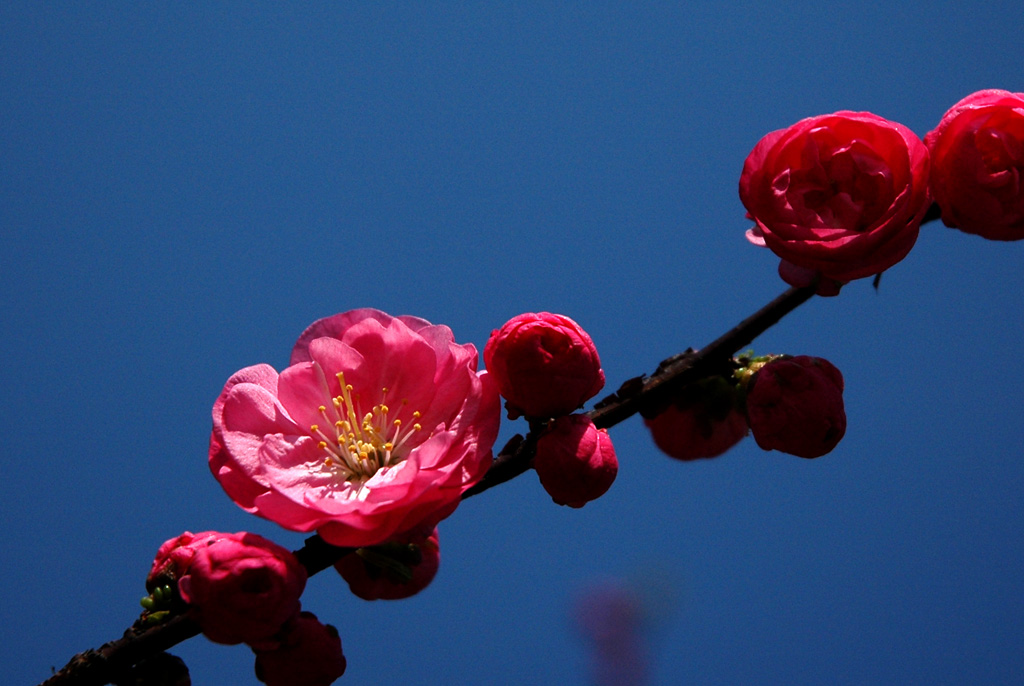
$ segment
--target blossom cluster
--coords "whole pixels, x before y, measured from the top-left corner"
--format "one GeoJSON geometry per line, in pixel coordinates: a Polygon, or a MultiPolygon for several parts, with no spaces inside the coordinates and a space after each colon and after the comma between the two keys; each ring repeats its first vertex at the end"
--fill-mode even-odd
{"type": "Polygon", "coordinates": [[[509,419],[526,416],[532,424],[546,427],[537,442],[533,465],[544,488],[557,504],[578,508],[604,494],[615,480],[619,464],[607,430],[597,428],[586,414],[571,414],[600,391],[606,381],[593,340],[575,321],[563,315],[542,312],[517,315],[491,334],[484,351],[485,363],[494,375],[501,395],[505,398],[509,419]]]}
{"type": "Polygon", "coordinates": [[[845,282],[882,273],[905,257],[916,242],[920,225],[933,202],[938,205],[944,224],[994,240],[1024,240],[1024,94],[984,89],[957,102],[922,141],[909,128],[869,112],[844,111],[811,117],[764,136],[747,156],[739,182],[740,197],[755,225],[746,233],[750,242],[769,248],[781,258],[779,273],[789,284],[803,286],[816,282],[820,295],[835,295],[845,282]]]}
{"type": "Polygon", "coordinates": [[[338,632],[331,626],[320,623],[312,613],[301,611],[300,597],[307,581],[307,571],[289,551],[258,535],[244,532],[232,534],[209,531],[196,534],[187,532],[167,541],[159,548],[147,579],[147,588],[154,592],[172,583],[205,636],[215,642],[229,645],[247,643],[256,654],[256,675],[269,686],[328,686],[345,672],[346,664],[338,632]]]}
{"type": "Polygon", "coordinates": [[[712,376],[685,387],[674,395],[667,405],[654,408],[644,420],[656,445],[669,456],[685,461],[716,457],[726,452],[751,432],[762,450],[775,450],[805,458],[817,458],[831,452],[845,435],[846,418],[843,400],[844,380],[838,369],[825,359],[807,356],[770,356],[765,358],[744,359],[730,378],[712,376]]]}
{"type": "MultiPolygon", "coordinates": [[[[580,409],[604,387],[605,377],[594,341],[568,316],[545,312],[520,314],[492,332],[482,352],[486,370],[478,370],[477,348],[456,342],[450,329],[410,316],[395,317],[374,309],[357,309],[315,321],[298,338],[285,369],[257,363],[231,375],[213,406],[208,464],[227,495],[243,509],[297,532],[314,532],[340,551],[333,566],[355,596],[368,600],[407,598],[426,588],[438,572],[440,557],[438,526],[492,467],[503,397],[508,419],[526,418],[530,431],[521,444],[543,487],[555,503],[579,509],[607,492],[617,476],[618,460],[610,436],[580,409]]],[[[1024,240],[1024,94],[985,89],[958,101],[922,140],[906,127],[871,113],[844,111],[812,117],[764,136],[746,158],[738,194],[754,224],[746,237],[780,257],[779,273],[787,283],[835,296],[848,281],[880,274],[910,253],[925,217],[941,217],[947,226],[995,240],[1024,240]]],[[[253,533],[184,533],[161,545],[147,579],[146,620],[161,621],[157,606],[169,601],[185,609],[211,641],[228,644],[246,643],[255,651],[257,677],[270,685],[327,686],[346,671],[339,633],[300,607],[308,572],[291,552],[253,533]]],[[[692,382],[641,412],[658,448],[683,462],[720,456],[750,433],[761,448],[813,459],[831,452],[845,435],[844,380],[836,366],[817,356],[773,356],[737,359],[728,372],[692,382]]]]}

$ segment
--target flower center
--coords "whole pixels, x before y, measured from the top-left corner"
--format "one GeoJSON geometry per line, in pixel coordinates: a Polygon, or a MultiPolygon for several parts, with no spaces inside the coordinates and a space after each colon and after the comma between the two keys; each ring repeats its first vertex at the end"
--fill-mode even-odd
{"type": "Polygon", "coordinates": [[[408,453],[407,440],[422,428],[417,420],[422,416],[418,410],[412,413],[413,424],[403,430],[403,421],[397,418],[389,421],[388,416],[390,410],[386,402],[387,388],[382,389],[381,402],[359,418],[358,394],[354,395],[352,384],[346,384],[343,371],[336,374],[342,393],[333,398],[330,405],[320,405],[319,411],[324,420],[323,424],[315,424],[310,427],[311,435],[319,440],[319,447],[327,453],[323,465],[342,477],[345,481],[363,483],[380,470],[403,461],[408,453]]]}

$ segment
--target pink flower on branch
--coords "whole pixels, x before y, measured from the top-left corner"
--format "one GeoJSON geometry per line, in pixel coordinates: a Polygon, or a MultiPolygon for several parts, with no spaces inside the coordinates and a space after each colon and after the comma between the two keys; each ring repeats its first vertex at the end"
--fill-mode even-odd
{"type": "Polygon", "coordinates": [[[488,469],[500,419],[499,396],[486,372],[477,372],[477,352],[472,344],[455,344],[451,330],[414,317],[393,317],[374,309],[358,309],[316,321],[300,337],[293,350],[290,366],[280,373],[262,363],[233,374],[214,406],[210,456],[210,469],[231,498],[243,508],[295,531],[316,531],[332,545],[358,547],[379,544],[409,529],[433,526],[456,510],[461,494],[479,480],[488,469]]]}
{"type": "Polygon", "coordinates": [[[554,420],[538,440],[534,460],[534,467],[541,484],[556,504],[579,508],[603,495],[613,484],[618,472],[618,462],[612,441],[606,430],[597,428],[588,416],[581,414],[561,416],[554,420]]]}

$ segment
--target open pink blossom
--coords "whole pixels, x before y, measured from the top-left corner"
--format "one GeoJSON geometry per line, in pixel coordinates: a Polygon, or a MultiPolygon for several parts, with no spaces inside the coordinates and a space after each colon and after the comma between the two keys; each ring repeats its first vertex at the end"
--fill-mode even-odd
{"type": "Polygon", "coordinates": [[[478,481],[488,469],[500,419],[499,396],[486,372],[478,372],[475,346],[455,344],[450,329],[411,316],[393,317],[374,309],[358,309],[314,322],[300,337],[293,350],[290,366],[280,373],[264,363],[234,373],[214,405],[209,468],[232,499],[243,508],[295,531],[315,531],[333,545],[358,547],[379,544],[409,529],[434,525],[455,511],[462,493],[478,481]]]}
{"type": "Polygon", "coordinates": [[[202,631],[211,641],[227,644],[247,643],[258,647],[278,645],[273,636],[300,611],[300,597],[307,579],[307,572],[290,551],[256,534],[241,532],[236,534],[222,534],[202,538],[193,549],[193,556],[186,573],[179,579],[178,586],[182,599],[189,604],[202,631]]]}

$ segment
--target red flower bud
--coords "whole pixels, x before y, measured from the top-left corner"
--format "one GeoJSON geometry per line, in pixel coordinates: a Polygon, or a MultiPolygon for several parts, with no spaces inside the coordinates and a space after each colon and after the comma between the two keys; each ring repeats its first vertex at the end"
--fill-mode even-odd
{"type": "Polygon", "coordinates": [[[828,361],[818,357],[798,356],[773,360],[761,368],[751,379],[746,398],[747,416],[750,428],[758,445],[765,450],[777,450],[804,458],[814,458],[829,453],[838,443],[846,431],[846,419],[842,394],[844,384],[842,374],[828,361]]]}
{"type": "Polygon", "coordinates": [[[288,620],[297,615],[300,609],[299,600],[307,579],[307,572],[288,550],[255,534],[242,532],[209,538],[196,548],[188,572],[179,579],[178,586],[182,599],[190,605],[202,631],[211,641],[226,644],[248,643],[256,647],[272,647],[276,645],[274,637],[288,620]]]}
{"type": "Polygon", "coordinates": [[[1024,93],[1012,93],[1002,90],[984,90],[972,94],[956,103],[942,118],[936,129],[926,135],[925,141],[932,158],[931,191],[941,210],[943,222],[948,226],[993,240],[1024,240],[1024,93]]]}
{"type": "Polygon", "coordinates": [[[746,417],[735,408],[730,408],[724,417],[714,417],[701,402],[681,406],[672,404],[656,417],[644,420],[658,448],[670,457],[685,461],[716,457],[724,453],[739,442],[748,432],[746,417]]]}
{"type": "Polygon", "coordinates": [[[255,670],[258,679],[269,686],[327,686],[343,675],[347,666],[338,632],[333,626],[322,624],[312,612],[302,612],[290,624],[279,647],[271,650],[255,650],[256,656],[255,670]]]}
{"type": "Polygon", "coordinates": [[[390,599],[401,599],[417,594],[431,583],[439,567],[440,557],[437,528],[427,535],[420,532],[409,532],[381,545],[363,548],[345,556],[333,566],[346,581],[353,594],[365,600],[390,599]]]}
{"type": "Polygon", "coordinates": [[[538,441],[534,462],[534,466],[543,487],[557,504],[578,508],[604,494],[614,481],[617,474],[618,464],[611,439],[605,429],[597,429],[589,417],[582,415],[567,415],[555,419],[538,441]]]}
{"type": "Polygon", "coordinates": [[[196,550],[213,540],[228,535],[217,532],[209,531],[194,534],[187,531],[177,537],[165,541],[159,548],[146,581],[147,590],[152,591],[157,587],[165,583],[173,583],[186,574],[190,566],[196,550]]]}
{"type": "Polygon", "coordinates": [[[644,420],[658,448],[671,457],[685,461],[716,457],[722,454],[741,440],[748,432],[746,419],[741,410],[737,382],[718,376],[712,376],[687,385],[676,393],[670,405],[652,417],[645,413],[644,420]]]}
{"type": "Polygon", "coordinates": [[[510,320],[499,329],[492,332],[484,350],[485,366],[495,380],[501,395],[505,398],[510,419],[523,416],[545,419],[569,414],[599,392],[605,380],[596,349],[589,335],[570,318],[560,315],[542,312],[522,314],[510,320]]]}

